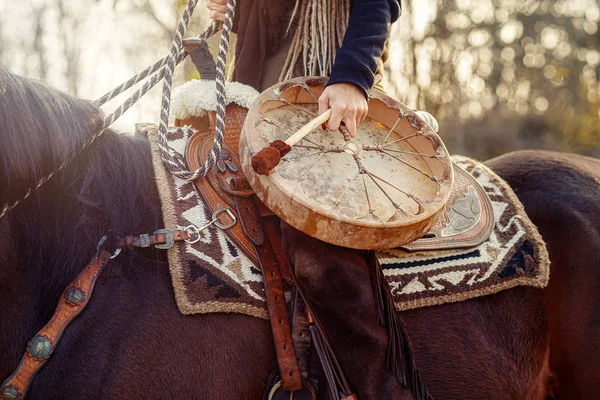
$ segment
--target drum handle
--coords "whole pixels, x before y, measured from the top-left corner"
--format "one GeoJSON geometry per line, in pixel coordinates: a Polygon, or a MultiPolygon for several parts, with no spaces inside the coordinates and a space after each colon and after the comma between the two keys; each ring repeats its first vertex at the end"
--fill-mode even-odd
{"type": "Polygon", "coordinates": [[[284,142],[291,147],[301,140],[311,132],[318,127],[328,121],[332,113],[332,109],[328,109],[328,110],[318,116],[310,121],[291,136],[284,142]]]}

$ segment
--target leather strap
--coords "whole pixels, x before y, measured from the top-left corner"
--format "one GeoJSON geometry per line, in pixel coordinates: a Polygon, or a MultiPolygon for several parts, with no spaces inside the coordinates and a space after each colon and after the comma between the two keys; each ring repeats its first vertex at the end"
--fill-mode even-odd
{"type": "MultiPolygon", "coordinates": [[[[205,178],[193,181],[196,191],[209,211],[213,212],[219,209],[230,209],[237,215],[235,200],[249,199],[253,192],[244,177],[238,155],[228,144],[224,143],[221,155],[217,163],[208,173],[205,178]],[[236,180],[235,189],[231,185],[234,179],[236,180]]],[[[188,140],[185,156],[189,169],[198,169],[207,158],[213,146],[213,133],[208,130],[203,132],[197,132],[188,140]]],[[[254,265],[258,265],[258,260],[253,247],[253,241],[261,241],[257,235],[261,235],[262,230],[253,231],[251,227],[246,232],[241,224],[236,224],[225,232],[229,238],[243,254],[247,256],[254,265]]],[[[235,216],[240,219],[240,215],[235,216]]]]}
{"type": "Polygon", "coordinates": [[[182,230],[165,230],[167,229],[158,231],[151,235],[147,234],[136,236],[130,235],[116,241],[116,247],[127,247],[131,246],[138,247],[146,247],[159,245],[172,244],[176,241],[184,241],[189,239],[189,232],[182,230]]]}
{"type": "MultiPolygon", "coordinates": [[[[272,246],[263,224],[267,225],[274,224],[276,217],[267,217],[261,221],[258,209],[254,202],[254,198],[235,197],[236,208],[245,232],[252,232],[251,238],[253,246],[258,259],[259,265],[263,273],[263,277],[268,309],[276,352],[283,388],[287,393],[301,390],[303,386],[300,372],[291,335],[284,293],[282,277],[280,271],[280,266],[274,254],[272,246]]],[[[236,186],[239,180],[236,178],[236,186]]]]}
{"type": "Polygon", "coordinates": [[[292,339],[297,358],[300,372],[305,382],[308,377],[308,360],[310,355],[311,337],[306,309],[304,302],[298,291],[297,287],[293,285],[291,300],[291,313],[292,317],[291,322],[291,327],[292,339]]]}
{"type": "Polygon", "coordinates": [[[88,264],[78,276],[65,290],[61,296],[54,314],[50,320],[37,334],[34,338],[29,341],[26,351],[15,371],[5,380],[0,388],[0,399],[16,399],[20,400],[24,398],[33,379],[39,370],[44,366],[59,342],[64,331],[72,321],[76,317],[81,313],[86,306],[92,294],[97,278],[104,267],[110,259],[111,254],[104,250],[99,250],[88,264]]]}

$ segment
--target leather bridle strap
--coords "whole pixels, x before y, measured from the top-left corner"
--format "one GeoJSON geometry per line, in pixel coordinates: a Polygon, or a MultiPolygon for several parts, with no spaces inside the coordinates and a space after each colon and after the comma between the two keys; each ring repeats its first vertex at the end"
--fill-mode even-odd
{"type": "Polygon", "coordinates": [[[161,229],[152,234],[146,234],[135,236],[130,235],[116,241],[115,247],[127,247],[131,246],[136,247],[142,247],[157,246],[157,248],[164,248],[160,246],[168,245],[168,248],[172,246],[174,242],[181,241],[187,241],[190,235],[186,230],[177,230],[161,229]]]}
{"type": "Polygon", "coordinates": [[[0,395],[2,399],[23,399],[33,379],[37,373],[45,364],[56,347],[64,331],[72,321],[76,317],[84,310],[92,294],[97,279],[101,271],[111,258],[111,254],[100,248],[89,263],[72,283],[64,290],[54,314],[51,319],[37,334],[34,338],[29,341],[26,351],[15,371],[5,380],[0,388],[0,395]]]}
{"type": "MultiPolygon", "coordinates": [[[[24,398],[31,383],[37,373],[45,364],[52,354],[67,327],[85,308],[92,294],[97,278],[110,259],[116,257],[122,247],[147,247],[152,246],[163,249],[169,248],[177,241],[194,241],[198,238],[190,238],[190,233],[187,229],[183,230],[160,229],[152,234],[145,234],[137,236],[129,236],[115,240],[113,246],[117,249],[113,255],[102,248],[106,236],[101,240],[96,253],[88,264],[71,284],[65,289],[60,298],[54,314],[48,323],[29,342],[25,353],[14,372],[0,385],[0,400],[20,400],[24,398]]],[[[199,237],[199,232],[210,224],[202,228],[193,227],[191,235],[199,237]]]]}

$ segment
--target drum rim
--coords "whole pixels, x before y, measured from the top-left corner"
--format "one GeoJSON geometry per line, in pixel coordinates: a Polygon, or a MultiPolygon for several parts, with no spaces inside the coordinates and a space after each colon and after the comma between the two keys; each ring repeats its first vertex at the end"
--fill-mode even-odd
{"type": "MultiPolygon", "coordinates": [[[[382,221],[375,219],[357,219],[344,215],[336,215],[330,210],[323,207],[316,209],[306,198],[294,196],[278,179],[272,179],[267,176],[258,176],[252,171],[246,171],[250,166],[250,159],[254,154],[250,148],[245,142],[248,127],[251,123],[256,122],[256,116],[260,115],[258,111],[266,101],[273,101],[268,98],[276,87],[288,84],[300,84],[305,83],[312,87],[324,86],[328,78],[320,77],[300,77],[276,84],[262,92],[256,99],[249,111],[243,126],[240,141],[240,157],[244,173],[252,186],[256,178],[264,188],[274,186],[281,193],[287,196],[291,202],[297,203],[302,207],[310,210],[314,213],[327,219],[358,227],[371,229],[376,228],[382,229],[389,228],[399,229],[411,226],[438,215],[445,205],[450,197],[454,180],[454,173],[450,156],[445,145],[437,133],[419,116],[409,107],[379,91],[374,90],[371,94],[369,100],[375,99],[380,101],[388,107],[399,109],[406,115],[412,115],[421,122],[428,137],[432,135],[439,140],[443,154],[444,169],[448,169],[449,173],[445,179],[440,179],[440,188],[435,198],[425,202],[436,205],[427,207],[425,211],[413,218],[400,221],[382,221]],[[253,174],[251,178],[248,173],[253,174]]],[[[257,195],[267,206],[271,207],[264,197],[263,190],[257,190],[253,187],[257,195]]],[[[287,220],[285,212],[272,210],[284,220],[287,220]]]]}

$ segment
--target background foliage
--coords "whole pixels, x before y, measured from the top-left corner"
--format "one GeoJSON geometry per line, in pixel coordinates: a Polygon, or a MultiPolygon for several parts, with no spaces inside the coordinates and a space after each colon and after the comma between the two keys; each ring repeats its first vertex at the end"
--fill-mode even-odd
{"type": "MultiPolygon", "coordinates": [[[[570,151],[600,157],[600,3],[596,0],[403,0],[404,15],[393,27],[385,84],[391,94],[413,107],[429,110],[440,122],[442,136],[451,151],[483,159],[520,148],[539,148],[570,151]]],[[[0,65],[20,74],[40,79],[78,96],[94,99],[166,54],[180,13],[186,0],[83,0],[79,1],[55,0],[0,0],[0,65]]],[[[134,122],[158,119],[160,88],[156,88],[120,122],[130,129],[134,122]]],[[[189,36],[196,34],[209,22],[203,2],[197,8],[189,36]]],[[[178,69],[176,80],[180,83],[195,75],[190,63],[178,69]]],[[[118,106],[119,98],[111,106],[118,106]]]]}

